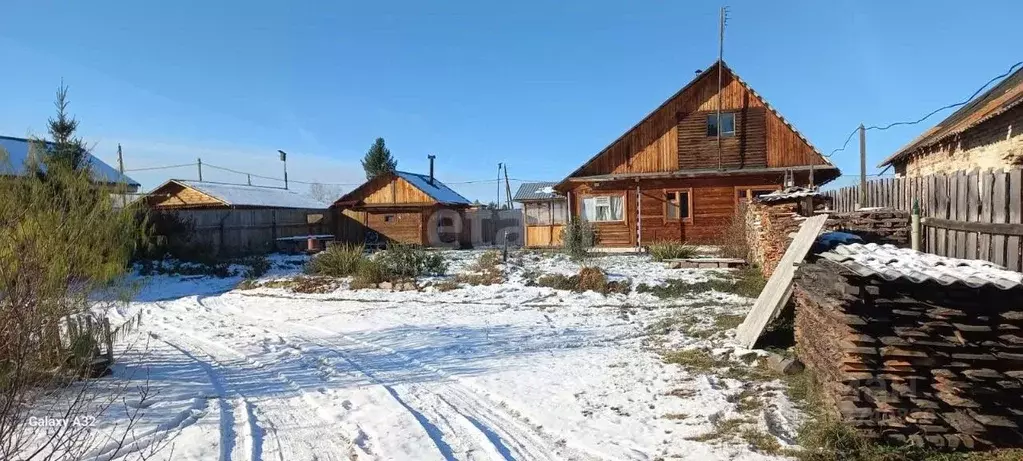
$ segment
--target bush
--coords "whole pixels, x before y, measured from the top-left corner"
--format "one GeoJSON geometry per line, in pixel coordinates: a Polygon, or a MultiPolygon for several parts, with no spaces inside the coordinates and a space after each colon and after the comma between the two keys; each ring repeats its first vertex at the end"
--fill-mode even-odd
{"type": "Polygon", "coordinates": [[[322,252],[314,257],[306,264],[306,273],[325,276],[342,277],[354,275],[360,267],[367,259],[364,253],[364,247],[360,245],[348,244],[339,244],[329,246],[326,251],[322,252]]]}
{"type": "Polygon", "coordinates": [[[648,251],[654,261],[661,261],[673,259],[681,259],[692,258],[696,256],[696,247],[681,242],[667,241],[661,241],[648,245],[648,251]]]}
{"type": "Polygon", "coordinates": [[[587,221],[577,218],[573,218],[563,229],[561,234],[564,250],[571,256],[578,259],[587,256],[589,249],[593,247],[596,242],[596,235],[594,226],[587,221]]]}
{"type": "Polygon", "coordinates": [[[746,207],[749,205],[740,205],[735,213],[730,219],[728,224],[721,235],[718,243],[721,250],[721,256],[730,258],[747,259],[751,256],[751,251],[747,237],[746,207]]]}
{"type": "Polygon", "coordinates": [[[504,274],[500,267],[502,260],[502,252],[495,250],[491,250],[482,254],[476,262],[469,268],[470,272],[456,275],[455,281],[461,283],[466,283],[470,285],[482,285],[487,286],[502,283],[505,279],[504,274]]]}
{"type": "Polygon", "coordinates": [[[597,267],[582,267],[578,275],[568,276],[560,274],[545,274],[536,280],[536,285],[552,288],[577,292],[594,291],[602,294],[615,293],[628,294],[631,290],[631,285],[629,281],[608,281],[605,272],[597,267]]]}
{"type": "Polygon", "coordinates": [[[427,251],[418,245],[397,243],[390,243],[387,249],[377,254],[375,260],[383,266],[386,274],[395,277],[416,277],[422,275],[443,275],[447,269],[447,264],[440,253],[427,251]]]}
{"type": "Polygon", "coordinates": [[[248,279],[257,278],[266,274],[272,266],[268,258],[264,256],[253,256],[245,259],[244,263],[249,266],[244,275],[248,279]]]}
{"type": "Polygon", "coordinates": [[[353,279],[350,285],[351,289],[370,288],[374,288],[380,283],[388,280],[392,276],[388,272],[387,268],[380,262],[372,259],[365,259],[360,263],[353,279]]]}

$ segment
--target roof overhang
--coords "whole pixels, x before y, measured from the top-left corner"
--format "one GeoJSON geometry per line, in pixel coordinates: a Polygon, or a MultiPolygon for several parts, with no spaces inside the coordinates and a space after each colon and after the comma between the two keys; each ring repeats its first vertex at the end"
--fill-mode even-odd
{"type": "Polygon", "coordinates": [[[836,178],[840,175],[839,169],[832,165],[819,165],[814,166],[749,168],[728,170],[683,170],[667,172],[632,173],[600,175],[568,178],[559,185],[559,187],[569,183],[583,183],[617,181],[623,180],[662,179],[675,179],[717,177],[725,176],[730,177],[763,174],[783,174],[787,171],[796,172],[814,172],[815,181],[818,185],[822,185],[836,178]]]}

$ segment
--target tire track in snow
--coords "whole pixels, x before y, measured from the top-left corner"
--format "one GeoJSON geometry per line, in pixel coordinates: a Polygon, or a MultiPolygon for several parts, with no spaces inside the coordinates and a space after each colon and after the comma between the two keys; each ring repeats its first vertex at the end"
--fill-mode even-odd
{"type": "MultiPolygon", "coordinates": [[[[272,398],[260,402],[265,408],[254,402],[242,392],[235,390],[245,404],[238,408],[249,422],[249,437],[252,441],[250,453],[250,460],[259,461],[263,460],[265,436],[269,433],[272,437],[278,458],[284,460],[301,458],[301,456],[311,454],[318,459],[333,460],[350,460],[356,443],[339,434],[347,446],[341,446],[317,436],[312,436],[297,441],[286,432],[279,431],[279,427],[298,427],[307,426],[305,414],[314,413],[326,423],[331,424],[336,422],[322,415],[318,405],[310,400],[301,386],[289,378],[283,372],[274,373],[282,384],[292,390],[308,408],[301,410],[279,398],[272,398]],[[310,448],[307,453],[294,453],[294,445],[306,445],[310,448]],[[262,419],[270,427],[264,428],[258,424],[262,419]]],[[[231,347],[158,320],[159,325],[168,330],[174,331],[196,343],[203,343],[228,353],[252,368],[239,370],[239,373],[249,374],[266,367],[263,363],[252,359],[243,353],[231,347]]],[[[210,358],[213,363],[222,368],[215,356],[197,344],[190,344],[210,358]]],[[[355,451],[354,456],[370,454],[363,448],[361,453],[355,451]]]]}

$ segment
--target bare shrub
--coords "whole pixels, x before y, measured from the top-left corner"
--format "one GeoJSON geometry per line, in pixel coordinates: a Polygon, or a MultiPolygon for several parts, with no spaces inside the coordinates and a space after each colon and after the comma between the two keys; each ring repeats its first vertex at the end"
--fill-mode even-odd
{"type": "Polygon", "coordinates": [[[718,243],[723,257],[743,259],[745,260],[749,258],[751,254],[747,233],[749,232],[748,225],[746,219],[746,207],[749,205],[740,205],[729,221],[719,239],[718,243]]]}
{"type": "Polygon", "coordinates": [[[503,283],[505,279],[504,273],[501,269],[502,255],[500,251],[494,250],[490,250],[482,254],[474,264],[469,267],[469,272],[456,275],[455,281],[459,283],[466,283],[470,285],[482,285],[486,286],[490,285],[503,283]]]}
{"type": "Polygon", "coordinates": [[[592,291],[603,294],[615,293],[628,294],[631,290],[631,284],[627,281],[609,281],[604,271],[600,267],[587,266],[581,268],[579,274],[570,276],[559,274],[545,274],[536,279],[536,285],[547,287],[578,292],[592,291]]]}

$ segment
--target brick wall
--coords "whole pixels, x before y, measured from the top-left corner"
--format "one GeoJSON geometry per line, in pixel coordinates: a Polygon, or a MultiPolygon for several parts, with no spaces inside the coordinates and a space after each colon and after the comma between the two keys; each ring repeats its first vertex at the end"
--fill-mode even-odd
{"type": "Polygon", "coordinates": [[[924,152],[912,156],[903,165],[898,165],[896,171],[912,177],[937,173],[978,169],[1000,169],[1023,164],[1023,104],[972,128],[958,137],[927,148],[924,152]]]}

